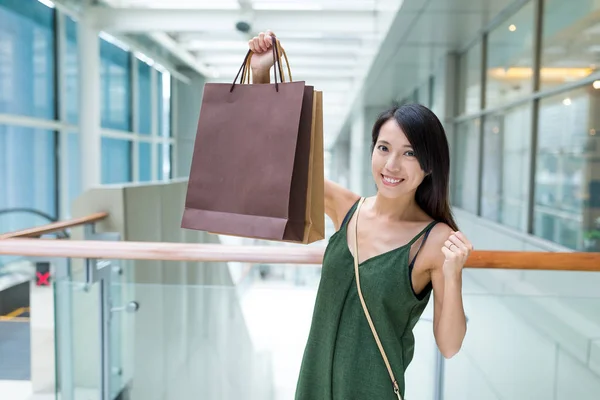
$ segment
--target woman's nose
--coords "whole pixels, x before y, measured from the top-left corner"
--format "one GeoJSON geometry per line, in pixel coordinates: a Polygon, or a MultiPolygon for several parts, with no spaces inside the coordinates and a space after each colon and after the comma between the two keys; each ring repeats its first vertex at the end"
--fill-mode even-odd
{"type": "Polygon", "coordinates": [[[389,157],[386,163],[386,169],[390,171],[391,172],[395,172],[400,171],[401,167],[401,162],[395,157],[389,157]]]}

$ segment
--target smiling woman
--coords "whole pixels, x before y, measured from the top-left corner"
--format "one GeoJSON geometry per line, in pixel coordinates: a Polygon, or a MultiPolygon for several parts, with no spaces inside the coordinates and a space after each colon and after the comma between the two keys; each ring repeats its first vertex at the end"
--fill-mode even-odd
{"type": "MultiPolygon", "coordinates": [[[[372,174],[377,187],[377,194],[366,199],[330,181],[325,182],[325,210],[337,231],[330,239],[325,252],[321,277],[310,332],[303,359],[295,396],[297,400],[330,399],[402,399],[405,393],[404,374],[413,357],[415,345],[413,330],[434,292],[434,335],[441,353],[449,359],[460,350],[466,331],[466,323],[462,300],[462,269],[472,249],[471,243],[459,232],[450,211],[448,191],[450,163],[448,143],[442,125],[433,112],[421,105],[406,105],[383,112],[372,129],[372,174]]],[[[253,83],[269,83],[269,71],[273,64],[272,48],[275,36],[267,31],[249,41],[253,83]]]]}

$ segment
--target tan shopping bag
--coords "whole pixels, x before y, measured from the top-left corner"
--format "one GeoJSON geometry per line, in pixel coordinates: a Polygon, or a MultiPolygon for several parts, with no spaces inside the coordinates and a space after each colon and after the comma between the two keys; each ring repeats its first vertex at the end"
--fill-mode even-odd
{"type": "Polygon", "coordinates": [[[306,244],[325,239],[324,182],[324,150],[323,127],[323,116],[322,91],[315,91],[313,103],[313,116],[311,134],[311,150],[309,160],[309,173],[307,191],[307,199],[306,220],[303,243],[306,244]]]}

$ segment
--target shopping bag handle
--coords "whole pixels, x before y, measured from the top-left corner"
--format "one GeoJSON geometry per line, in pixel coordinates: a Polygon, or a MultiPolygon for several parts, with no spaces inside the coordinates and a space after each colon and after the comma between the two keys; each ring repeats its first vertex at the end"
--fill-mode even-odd
{"type": "MultiPolygon", "coordinates": [[[[252,55],[246,61],[242,73],[241,84],[251,84],[251,69],[250,65],[252,55]]],[[[286,67],[288,74],[290,83],[293,81],[289,60],[288,61],[287,55],[285,51],[281,46],[279,39],[274,42],[277,43],[278,50],[285,60],[286,67]]],[[[286,82],[286,79],[283,68],[281,66],[281,61],[279,64],[279,72],[282,82],[286,82]]],[[[281,60],[281,56],[279,59],[281,60]]]]}
{"type": "MultiPolygon", "coordinates": [[[[277,93],[279,88],[278,84],[277,75],[278,70],[280,77],[280,82],[283,83],[283,70],[281,66],[280,54],[278,53],[281,51],[285,57],[291,81],[291,73],[289,65],[285,51],[281,48],[275,35],[271,34],[274,45],[272,47],[272,51],[274,59],[274,66],[275,86],[277,93]]],[[[249,50],[246,55],[242,64],[235,77],[229,92],[232,92],[234,89],[238,78],[242,73],[242,76],[240,80],[240,84],[243,84],[245,79],[246,74],[249,73],[249,62],[251,57],[253,53],[252,50],[249,50]]]]}

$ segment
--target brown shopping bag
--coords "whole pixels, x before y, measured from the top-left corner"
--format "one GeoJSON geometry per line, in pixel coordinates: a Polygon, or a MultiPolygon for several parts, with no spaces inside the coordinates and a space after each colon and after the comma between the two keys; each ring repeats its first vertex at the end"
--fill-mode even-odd
{"type": "MultiPolygon", "coordinates": [[[[274,68],[275,84],[236,84],[237,79],[243,70],[242,79],[246,73],[245,65],[251,55],[249,51],[233,84],[210,83],[205,85],[192,161],[184,212],[181,226],[188,229],[201,230],[215,233],[264,239],[300,242],[304,240],[313,101],[314,88],[302,82],[282,83],[276,73],[282,69],[279,65],[274,68]]],[[[278,46],[273,46],[274,59],[279,64],[278,46]]]]}
{"type": "Polygon", "coordinates": [[[309,160],[309,172],[307,192],[306,222],[303,243],[307,244],[324,239],[325,235],[324,184],[324,163],[323,120],[322,92],[315,90],[313,104],[313,114],[311,134],[311,150],[309,160]]]}

